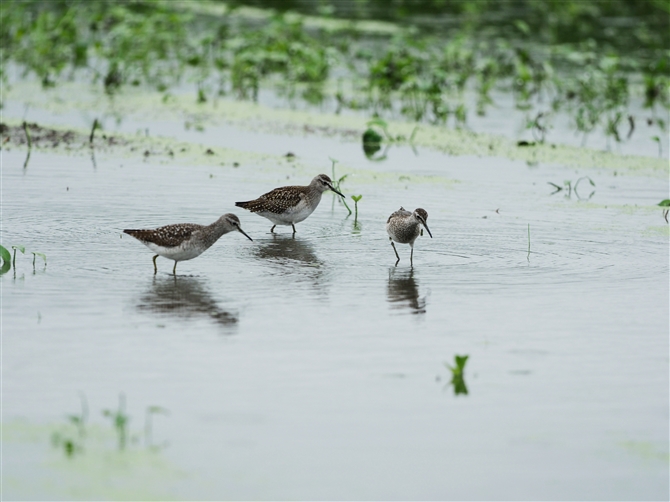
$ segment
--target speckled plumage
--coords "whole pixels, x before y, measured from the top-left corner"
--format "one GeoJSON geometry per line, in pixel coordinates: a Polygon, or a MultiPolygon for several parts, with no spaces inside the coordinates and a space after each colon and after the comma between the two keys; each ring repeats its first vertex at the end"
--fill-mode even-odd
{"type": "Polygon", "coordinates": [[[157,254],[153,259],[155,273],[157,272],[156,257],[161,256],[176,261],[172,273],[176,273],[177,262],[193,259],[201,254],[214,244],[224,234],[236,230],[252,240],[241,228],[239,218],[235,215],[230,213],[222,216],[215,222],[207,226],[189,223],[175,224],[165,226],[154,229],[125,229],[123,232],[136,238],[157,254]]]}
{"type": "Polygon", "coordinates": [[[313,179],[308,186],[287,186],[277,188],[253,200],[244,202],[235,202],[236,206],[246,209],[270,220],[273,224],[271,231],[272,233],[276,225],[291,225],[295,234],[294,224],[305,220],[316,208],[320,202],[323,191],[331,190],[343,197],[345,197],[333,187],[331,179],[326,174],[320,174],[313,179]]]}
{"type": "Polygon", "coordinates": [[[425,227],[431,238],[433,237],[427,225],[428,214],[424,209],[418,208],[413,212],[407,211],[402,207],[390,215],[386,224],[386,230],[397,258],[396,267],[400,259],[393,241],[405,244],[409,244],[411,248],[410,262],[413,267],[413,248],[415,240],[421,235],[421,224],[425,227]]]}

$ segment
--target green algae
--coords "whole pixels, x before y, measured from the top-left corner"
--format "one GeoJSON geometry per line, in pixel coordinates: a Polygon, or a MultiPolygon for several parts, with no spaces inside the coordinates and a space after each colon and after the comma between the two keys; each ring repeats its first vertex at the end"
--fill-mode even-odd
{"type": "Polygon", "coordinates": [[[71,457],[65,456],[62,451],[50,446],[50,439],[55,434],[77,434],[70,424],[36,424],[23,420],[13,420],[2,424],[3,447],[5,454],[22,460],[5,465],[3,476],[3,496],[9,499],[39,498],[52,500],[59,499],[87,500],[104,498],[111,500],[175,500],[174,485],[188,479],[187,473],[172,464],[160,450],[147,449],[134,445],[121,452],[115,449],[116,437],[111,429],[98,424],[87,425],[84,451],[71,457]]]}
{"type": "MultiPolygon", "coordinates": [[[[111,116],[124,117],[140,116],[149,120],[178,120],[185,117],[205,128],[225,123],[253,131],[290,135],[318,134],[324,136],[334,136],[358,142],[367,128],[367,120],[361,117],[296,110],[276,109],[252,102],[223,99],[214,100],[205,107],[197,103],[192,96],[182,94],[172,95],[166,100],[162,94],[137,88],[131,89],[121,98],[107,98],[101,90],[95,91],[85,84],[70,83],[42,92],[38,84],[34,82],[14,87],[6,93],[12,99],[55,113],[77,110],[97,109],[111,116]]],[[[564,145],[540,144],[521,146],[507,138],[437,125],[423,124],[417,129],[415,123],[388,121],[388,127],[393,135],[412,139],[412,144],[440,151],[453,156],[476,155],[482,157],[496,157],[581,168],[605,168],[615,170],[619,173],[628,171],[656,177],[668,175],[668,159],[620,155],[614,153],[564,145]]]]}

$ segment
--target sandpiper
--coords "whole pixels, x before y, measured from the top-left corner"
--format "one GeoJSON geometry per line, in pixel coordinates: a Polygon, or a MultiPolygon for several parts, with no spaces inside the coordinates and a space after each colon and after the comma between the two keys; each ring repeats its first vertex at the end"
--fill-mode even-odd
{"type": "Polygon", "coordinates": [[[122,231],[136,238],[157,254],[153,257],[154,273],[157,273],[156,257],[161,256],[174,260],[173,274],[176,274],[176,267],[178,262],[192,259],[200,255],[210,247],[223,235],[236,229],[250,240],[253,240],[241,229],[240,221],[236,215],[229,213],[222,216],[212,224],[208,226],[188,223],[167,225],[156,229],[144,229],[140,230],[126,229],[122,231]]]}
{"type": "Polygon", "coordinates": [[[417,208],[414,212],[410,212],[401,207],[399,210],[391,214],[387,221],[386,228],[387,232],[397,258],[395,266],[399,263],[400,259],[393,241],[400,243],[409,244],[411,248],[410,263],[413,267],[413,250],[414,242],[422,232],[421,225],[423,225],[432,239],[432,234],[429,229],[426,222],[428,215],[426,211],[421,208],[417,208]]]}
{"type": "Polygon", "coordinates": [[[243,202],[235,202],[236,206],[241,207],[268,219],[273,223],[270,233],[274,233],[274,228],[278,225],[291,225],[294,233],[296,233],[295,224],[305,220],[316,208],[320,202],[322,193],[328,189],[343,197],[345,196],[334,188],[331,180],[326,174],[320,174],[314,178],[308,186],[288,186],[277,188],[265,194],[254,200],[243,202]]]}

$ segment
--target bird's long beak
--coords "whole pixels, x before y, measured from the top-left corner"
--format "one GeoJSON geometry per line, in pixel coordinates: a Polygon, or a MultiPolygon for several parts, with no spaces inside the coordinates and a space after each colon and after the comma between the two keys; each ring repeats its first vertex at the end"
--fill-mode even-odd
{"type": "Polygon", "coordinates": [[[253,239],[248,235],[239,227],[238,226],[237,230],[249,239],[249,240],[253,242],[253,239]]]}
{"type": "Polygon", "coordinates": [[[344,195],[337,190],[331,185],[328,185],[331,191],[332,191],[344,198],[347,198],[344,195]]]}
{"type": "Polygon", "coordinates": [[[425,227],[431,238],[432,238],[432,234],[429,229],[425,221],[422,221],[423,226],[425,227]]]}

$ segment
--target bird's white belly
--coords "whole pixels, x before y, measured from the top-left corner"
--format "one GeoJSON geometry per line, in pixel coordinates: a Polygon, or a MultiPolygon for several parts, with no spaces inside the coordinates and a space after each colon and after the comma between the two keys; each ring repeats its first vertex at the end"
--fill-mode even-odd
{"type": "Polygon", "coordinates": [[[398,243],[406,244],[410,244],[412,247],[414,242],[419,236],[421,231],[418,226],[410,231],[398,231],[398,229],[394,229],[391,223],[386,223],[386,229],[387,233],[392,240],[398,243]]]}
{"type": "Polygon", "coordinates": [[[274,225],[290,225],[301,222],[311,215],[315,208],[310,206],[306,201],[302,200],[300,203],[293,207],[288,209],[282,214],[278,214],[266,211],[260,212],[258,214],[270,220],[274,225]]]}
{"type": "Polygon", "coordinates": [[[183,261],[192,259],[200,255],[205,250],[199,247],[184,245],[170,248],[159,246],[153,243],[145,243],[146,246],[160,256],[177,261],[183,261]]]}

